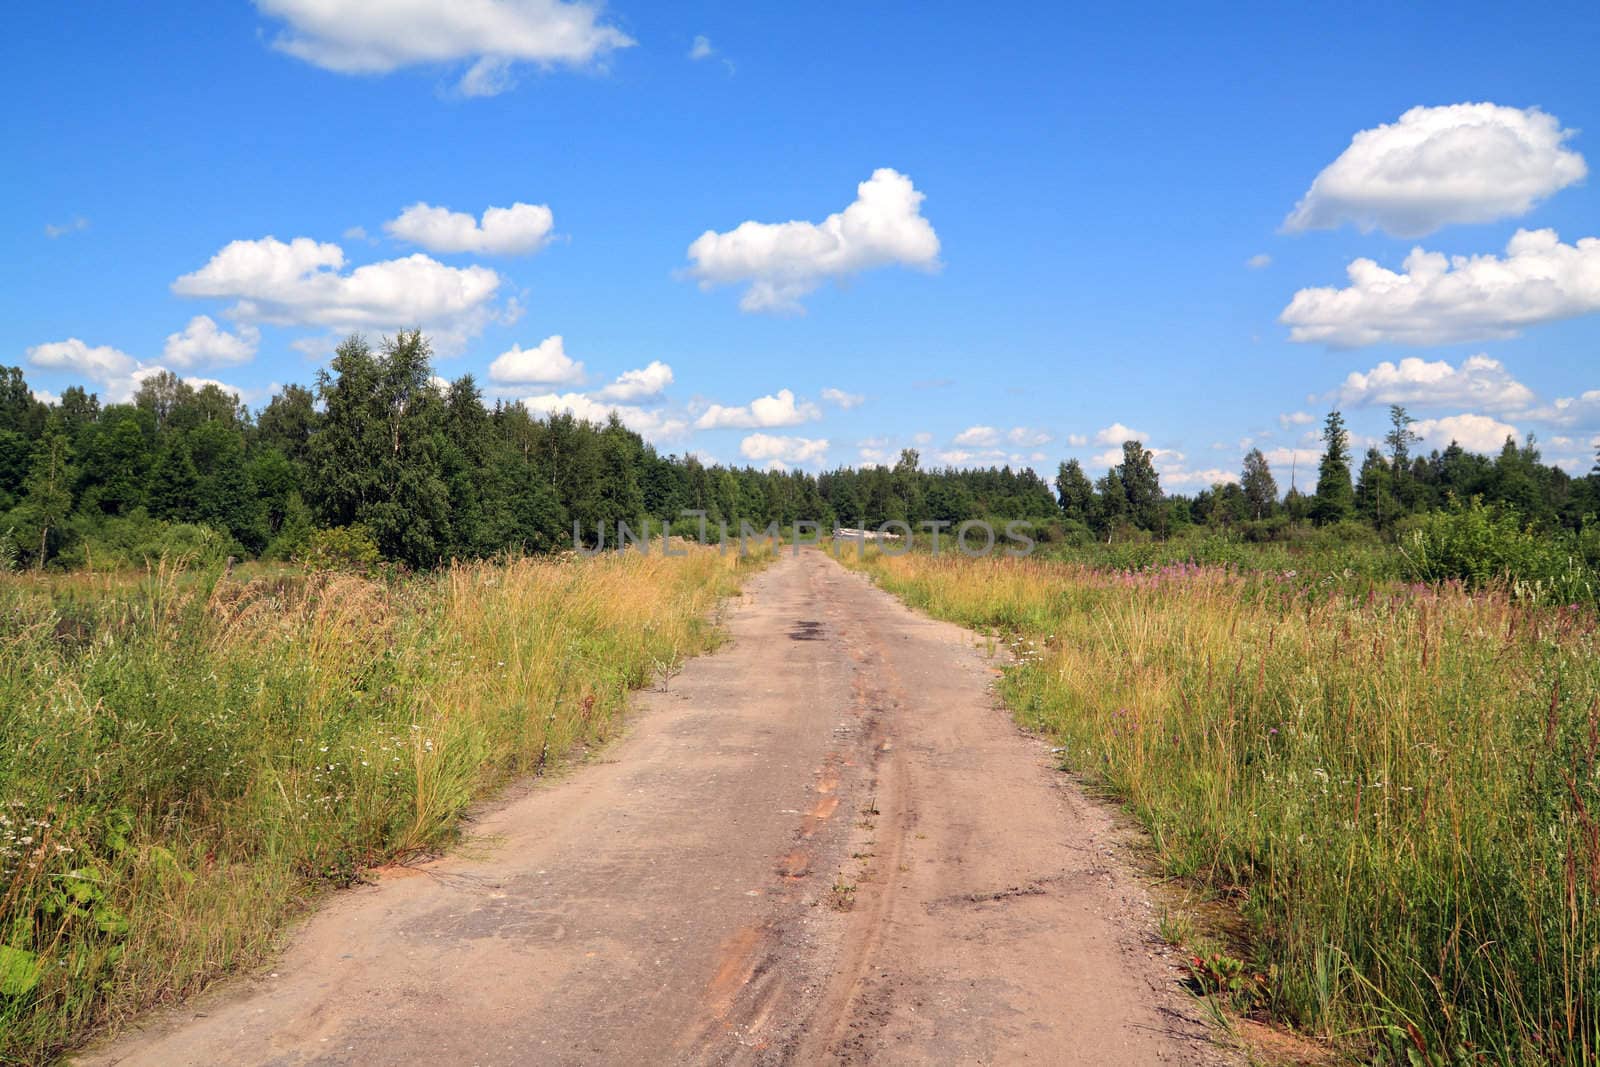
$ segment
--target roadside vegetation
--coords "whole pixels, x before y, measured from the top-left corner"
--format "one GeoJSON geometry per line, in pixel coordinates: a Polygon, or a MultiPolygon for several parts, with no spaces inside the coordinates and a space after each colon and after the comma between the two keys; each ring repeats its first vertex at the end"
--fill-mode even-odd
{"type": "Polygon", "coordinates": [[[1419,552],[1387,555],[1405,567],[1440,567],[1447,581],[1395,581],[1341,567],[1319,570],[1156,558],[1133,568],[1053,561],[843,551],[844,559],[911,604],[942,618],[1001,635],[1016,655],[1003,680],[1003,695],[1023,723],[1057,738],[1064,766],[1123,802],[1148,831],[1165,870],[1237,917],[1229,939],[1190,941],[1197,980],[1244,1010],[1270,1016],[1367,1058],[1399,1063],[1593,1063],[1600,1055],[1600,642],[1593,598],[1507,576],[1506,561],[1536,572],[1544,556],[1573,558],[1476,506],[1419,526],[1419,552]]]}
{"type": "Polygon", "coordinates": [[[335,571],[263,570],[255,575],[164,568],[133,576],[0,577],[0,1062],[41,1062],[101,1025],[186,994],[263,957],[276,930],[322,889],[349,883],[370,867],[436,851],[456,834],[469,804],[513,777],[546,772],[582,745],[603,741],[615,730],[627,693],[717,640],[711,609],[755,560],[694,548],[686,557],[613,553],[587,560],[572,555],[453,566],[395,582],[335,571]]]}

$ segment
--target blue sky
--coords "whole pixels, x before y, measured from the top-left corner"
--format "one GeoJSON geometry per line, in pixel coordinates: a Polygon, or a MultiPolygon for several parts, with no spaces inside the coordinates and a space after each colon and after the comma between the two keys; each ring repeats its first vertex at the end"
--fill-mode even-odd
{"type": "Polygon", "coordinates": [[[1591,69],[1600,22],[1593,5],[1346,6],[1337,13],[1272,5],[1076,13],[1061,5],[717,5],[485,0],[473,5],[267,0],[259,2],[18,9],[5,43],[7,155],[0,357],[48,394],[79,381],[113,397],[157,365],[230,384],[258,407],[277,383],[310,381],[340,335],[422,325],[439,338],[439,374],[473,373],[491,394],[590,411],[614,403],[663,450],[740,463],[859,464],[918,446],[926,463],[1026,462],[1047,473],[1074,455],[1095,472],[1128,429],[1156,448],[1167,487],[1189,492],[1237,470],[1246,441],[1266,449],[1280,475],[1336,397],[1359,437],[1381,435],[1388,400],[1403,399],[1435,445],[1493,446],[1507,428],[1539,435],[1547,459],[1587,471],[1600,421],[1600,245],[1580,244],[1600,231],[1600,86],[1591,69]],[[1399,289],[1354,287],[1345,268],[1362,256],[1395,273],[1415,248],[1500,261],[1417,270],[1399,289]],[[530,210],[492,226],[402,213],[420,203],[482,220],[486,208],[549,207],[552,225],[530,210]],[[1301,318],[1283,321],[1298,291],[1320,287],[1349,291],[1305,299],[1301,318]],[[1300,233],[1284,225],[1323,173],[1300,233]],[[830,229],[870,179],[865,206],[830,229]],[[1557,235],[1506,248],[1520,229],[1557,235]]]}

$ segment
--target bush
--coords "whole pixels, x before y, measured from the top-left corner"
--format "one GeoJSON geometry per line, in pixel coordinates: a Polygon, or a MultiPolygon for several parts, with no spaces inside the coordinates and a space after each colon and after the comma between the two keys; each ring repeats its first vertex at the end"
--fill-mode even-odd
{"type": "Polygon", "coordinates": [[[75,521],[78,536],[51,562],[69,569],[92,565],[96,570],[141,569],[152,567],[164,560],[205,567],[222,562],[228,555],[244,555],[244,548],[226,534],[206,525],[171,522],[150,517],[142,507],[125,515],[103,518],[91,523],[81,518],[75,521]]]}
{"type": "Polygon", "coordinates": [[[1523,524],[1517,511],[1505,506],[1486,506],[1479,497],[1464,505],[1453,500],[1450,510],[1427,513],[1408,520],[1401,534],[1401,549],[1411,576],[1424,582],[1459,581],[1474,589],[1503,584],[1520,597],[1546,603],[1592,601],[1596,596],[1596,575],[1582,557],[1575,539],[1559,531],[1543,533],[1523,524]]]}
{"type": "Polygon", "coordinates": [[[316,570],[334,570],[367,573],[375,572],[382,563],[382,555],[370,532],[360,523],[345,527],[337,527],[312,531],[306,538],[299,558],[310,568],[316,570]]]}

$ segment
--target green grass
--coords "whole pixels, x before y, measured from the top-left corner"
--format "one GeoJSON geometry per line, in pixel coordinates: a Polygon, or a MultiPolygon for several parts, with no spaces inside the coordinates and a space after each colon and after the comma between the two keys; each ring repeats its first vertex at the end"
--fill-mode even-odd
{"type": "Polygon", "coordinates": [[[718,596],[733,592],[746,561],[696,549],[685,558],[633,555],[472,565],[389,584],[338,574],[271,573],[248,582],[167,570],[145,576],[0,577],[0,1062],[45,1062],[93,1030],[199,989],[219,976],[261,959],[282,924],[322,888],[349,883],[364,868],[439,849],[451,839],[468,804],[514,776],[544,771],[582,742],[605,739],[630,691],[717,640],[709,614],[718,596]]]}
{"type": "Polygon", "coordinates": [[[942,618],[1005,635],[1016,655],[1002,693],[1024,723],[1058,737],[1066,766],[1122,799],[1147,829],[1167,869],[1230,905],[1243,922],[1239,951],[1264,979],[1251,998],[1257,1009],[1365,1057],[1417,1062],[1594,1063],[1600,1052],[1600,638],[1590,607],[1540,608],[1500,591],[1287,577],[1276,569],[1178,565],[1132,573],[1057,562],[884,556],[870,549],[864,561],[843,557],[911,604],[942,618]]]}

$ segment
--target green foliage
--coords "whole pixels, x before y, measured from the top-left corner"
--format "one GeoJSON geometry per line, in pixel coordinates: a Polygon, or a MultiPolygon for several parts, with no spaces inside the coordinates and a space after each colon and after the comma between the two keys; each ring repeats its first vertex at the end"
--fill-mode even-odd
{"type": "Polygon", "coordinates": [[[335,570],[366,574],[375,572],[383,560],[383,554],[369,530],[361,524],[354,524],[350,526],[311,530],[305,538],[299,551],[299,558],[313,570],[335,570]]]}
{"type": "Polygon", "coordinates": [[[1540,532],[1525,524],[1515,509],[1509,506],[1491,507],[1477,497],[1464,504],[1454,501],[1451,509],[1417,516],[1399,540],[1411,576],[1423,582],[1460,581],[1475,589],[1503,585],[1518,596],[1545,603],[1594,603],[1600,595],[1600,581],[1577,539],[1560,533],[1540,532]]]}
{"type": "Polygon", "coordinates": [[[1341,412],[1334,408],[1326,417],[1323,433],[1325,452],[1319,464],[1318,479],[1311,514],[1319,526],[1342,521],[1351,516],[1354,506],[1354,493],[1349,460],[1349,437],[1341,412]]]}
{"type": "Polygon", "coordinates": [[[427,339],[412,330],[373,347],[358,335],[346,339],[313,389],[287,385],[254,417],[229,393],[209,385],[197,389],[167,371],[144,378],[132,403],[105,405],[79,387],[68,387],[54,407],[34,401],[16,368],[0,368],[0,523],[13,530],[22,564],[143,565],[159,537],[132,538],[125,520],[141,512],[169,524],[216,529],[232,553],[282,560],[298,557],[312,529],[362,524],[386,559],[418,568],[516,550],[543,552],[571,547],[574,534],[592,547],[603,525],[613,542],[618,521],[638,531],[648,520],[699,533],[699,523],[681,511],[704,512],[707,535],[805,521],[852,526],[1028,519],[1044,542],[1142,544],[1156,538],[1191,545],[1196,528],[1253,542],[1303,545],[1312,522],[1348,541],[1352,522],[1392,538],[1410,516],[1444,506],[1451,495],[1508,504],[1540,531],[1583,533],[1600,511],[1600,476],[1578,479],[1542,462],[1534,441],[1509,442],[1493,460],[1458,447],[1413,457],[1409,414],[1395,408],[1386,453],[1370,450],[1354,488],[1343,418],[1330,412],[1316,497],[1292,486],[1280,503],[1275,475],[1259,448],[1245,454],[1238,484],[1226,480],[1184,496],[1163,491],[1152,454],[1138,441],[1125,442],[1118,462],[1094,482],[1076,458],[1059,464],[1053,487],[1030,468],[925,468],[916,449],[903,449],[896,462],[816,473],[707,466],[691,456],[662,455],[614,416],[593,423],[564,412],[537,418],[520,404],[486,404],[471,375],[445,385],[432,376],[427,339]],[[31,473],[48,430],[67,443],[65,474],[50,492],[31,473]]]}

